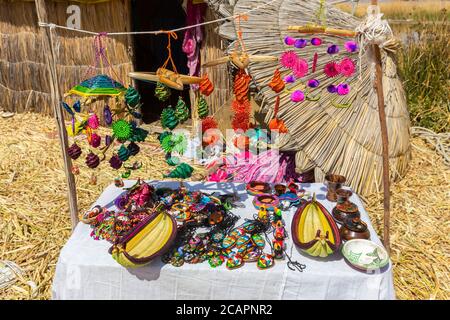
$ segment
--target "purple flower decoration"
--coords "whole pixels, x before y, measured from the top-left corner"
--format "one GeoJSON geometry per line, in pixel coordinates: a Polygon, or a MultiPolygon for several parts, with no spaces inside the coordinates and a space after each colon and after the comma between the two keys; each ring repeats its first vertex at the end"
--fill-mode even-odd
{"type": "Polygon", "coordinates": [[[312,38],[311,40],[311,44],[315,46],[318,46],[322,44],[322,40],[319,38],[312,38]]]}
{"type": "Polygon", "coordinates": [[[300,102],[304,100],[305,98],[305,97],[304,93],[300,90],[298,90],[294,91],[291,95],[291,100],[294,102],[300,102]]]}
{"type": "Polygon", "coordinates": [[[295,41],[295,39],[291,37],[287,36],[286,36],[284,40],[285,44],[290,46],[294,45],[295,41]]]}
{"type": "Polygon", "coordinates": [[[320,82],[318,80],[314,79],[310,79],[309,81],[308,79],[308,86],[311,88],[315,88],[319,86],[320,82]]]}
{"type": "Polygon", "coordinates": [[[349,93],[350,89],[349,85],[347,84],[339,84],[337,88],[337,91],[339,95],[347,95],[349,93]]]}
{"type": "Polygon", "coordinates": [[[328,92],[331,93],[336,93],[337,91],[337,87],[334,85],[329,85],[327,88],[328,92]]]}
{"type": "Polygon", "coordinates": [[[330,54],[337,54],[339,52],[339,48],[338,46],[333,44],[334,45],[330,45],[327,50],[327,53],[330,54]]]}
{"type": "Polygon", "coordinates": [[[123,195],[118,197],[114,200],[114,204],[119,210],[123,210],[128,201],[128,197],[125,195],[123,195]]]}
{"type": "Polygon", "coordinates": [[[306,47],[307,43],[307,41],[303,39],[298,39],[296,40],[295,41],[294,46],[297,48],[302,48],[306,47]]]}
{"type": "Polygon", "coordinates": [[[345,48],[349,53],[353,53],[357,51],[358,50],[358,46],[356,42],[352,41],[349,41],[344,44],[345,48]]]}
{"type": "Polygon", "coordinates": [[[293,75],[289,75],[284,77],[284,82],[289,83],[294,83],[296,80],[294,76],[293,75]]]}

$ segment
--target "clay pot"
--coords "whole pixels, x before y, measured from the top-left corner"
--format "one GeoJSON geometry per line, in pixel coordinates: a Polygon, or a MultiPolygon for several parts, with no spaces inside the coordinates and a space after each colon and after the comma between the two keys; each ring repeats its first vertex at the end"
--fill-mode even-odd
{"type": "Polygon", "coordinates": [[[278,196],[279,196],[285,193],[287,188],[285,185],[281,184],[277,184],[274,186],[275,192],[278,196]]]}
{"type": "Polygon", "coordinates": [[[326,174],[325,179],[327,186],[328,191],[326,196],[327,200],[334,202],[338,201],[337,200],[337,193],[336,193],[338,189],[341,189],[342,185],[345,183],[346,179],[345,177],[340,175],[334,174],[326,174]]]}
{"type": "Polygon", "coordinates": [[[362,239],[369,239],[370,237],[370,233],[368,229],[367,224],[362,221],[359,217],[355,217],[353,218],[348,218],[346,219],[344,224],[340,229],[340,233],[343,240],[362,239]]]}

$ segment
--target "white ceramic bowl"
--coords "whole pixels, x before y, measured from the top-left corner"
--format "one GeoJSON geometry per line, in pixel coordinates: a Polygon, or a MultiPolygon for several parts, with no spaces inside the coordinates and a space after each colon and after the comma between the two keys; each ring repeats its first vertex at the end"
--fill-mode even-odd
{"type": "Polygon", "coordinates": [[[356,268],[363,271],[375,271],[381,269],[389,263],[389,257],[387,251],[381,246],[369,240],[361,239],[354,239],[348,241],[343,245],[342,249],[342,253],[347,262],[356,268]]]}

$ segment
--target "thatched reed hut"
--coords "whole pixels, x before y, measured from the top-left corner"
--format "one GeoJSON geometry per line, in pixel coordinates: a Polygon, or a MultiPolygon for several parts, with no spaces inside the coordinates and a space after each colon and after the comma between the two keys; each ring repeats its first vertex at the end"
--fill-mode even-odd
{"type": "MultiPolygon", "coordinates": [[[[0,0],[0,107],[7,111],[18,112],[32,111],[52,115],[52,111],[48,70],[46,64],[43,42],[44,34],[38,24],[35,1],[29,0],[18,1],[0,0]]],[[[169,29],[185,26],[186,17],[183,7],[183,1],[173,0],[158,0],[154,1],[136,0],[79,0],[71,1],[45,0],[49,23],[65,26],[72,13],[68,8],[72,5],[80,7],[81,29],[97,32],[109,31],[120,32],[169,29]]],[[[127,84],[131,83],[128,73],[133,70],[146,71],[155,71],[157,67],[162,64],[166,56],[166,37],[162,35],[118,35],[104,38],[104,44],[112,67],[119,80],[127,84]]],[[[59,91],[64,93],[92,72],[102,72],[99,68],[95,71],[90,68],[95,63],[93,46],[94,36],[67,30],[57,29],[57,68],[59,91]]],[[[213,111],[215,105],[223,104],[225,95],[229,92],[229,84],[225,68],[211,71],[210,77],[217,87],[208,100],[213,111]]],[[[153,89],[151,84],[137,83],[144,101],[144,116],[146,121],[156,120],[162,107],[153,98],[153,89]]],[[[206,37],[200,53],[203,59],[215,58],[222,55],[222,42],[213,30],[213,26],[205,28],[206,37]]],[[[174,58],[180,70],[186,67],[186,58],[180,49],[184,32],[178,32],[179,40],[173,45],[174,58]]],[[[212,16],[209,8],[206,12],[206,19],[212,16]]],[[[190,94],[184,92],[188,99],[190,94]]]]}

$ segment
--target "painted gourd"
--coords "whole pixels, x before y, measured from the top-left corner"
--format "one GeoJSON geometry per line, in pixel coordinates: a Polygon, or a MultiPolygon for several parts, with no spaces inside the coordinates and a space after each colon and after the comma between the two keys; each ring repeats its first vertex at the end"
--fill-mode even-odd
{"type": "Polygon", "coordinates": [[[298,209],[293,218],[292,225],[292,235],[294,243],[301,249],[312,256],[325,257],[332,254],[339,249],[341,243],[341,239],[338,228],[332,217],[325,207],[316,201],[315,193],[312,200],[307,202],[301,207],[298,209]]]}

